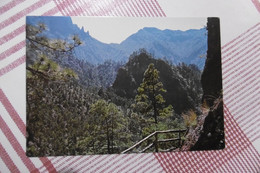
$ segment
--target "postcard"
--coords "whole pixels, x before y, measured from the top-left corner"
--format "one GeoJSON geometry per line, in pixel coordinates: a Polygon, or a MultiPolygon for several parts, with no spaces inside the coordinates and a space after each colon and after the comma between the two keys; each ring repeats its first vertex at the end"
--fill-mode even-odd
{"type": "Polygon", "coordinates": [[[113,154],[192,151],[203,150],[219,150],[225,147],[224,129],[221,62],[220,27],[218,18],[144,18],[110,17],[65,17],[27,16],[26,21],[26,111],[27,115],[26,124],[26,155],[32,157],[76,155],[113,154]]]}

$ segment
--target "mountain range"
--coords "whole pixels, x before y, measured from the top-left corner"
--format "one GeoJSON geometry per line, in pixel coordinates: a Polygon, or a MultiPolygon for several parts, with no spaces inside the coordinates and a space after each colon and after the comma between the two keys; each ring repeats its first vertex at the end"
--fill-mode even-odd
{"type": "Polygon", "coordinates": [[[186,31],[165,29],[164,31],[153,27],[145,27],[139,30],[135,33],[131,35],[119,44],[111,43],[110,44],[104,43],[92,37],[88,31],[86,33],[84,28],[79,28],[75,23],[74,25],[70,17],[50,17],[44,16],[42,17],[27,17],[27,24],[35,25],[39,23],[43,23],[47,26],[47,30],[43,34],[48,38],[69,40],[69,37],[75,34],[79,36],[83,44],[75,49],[75,54],[77,58],[93,64],[100,64],[108,60],[111,60],[119,62],[127,62],[130,56],[133,52],[143,48],[157,58],[165,58],[174,64],[177,64],[183,62],[187,64],[196,64],[201,69],[203,69],[205,62],[205,58],[208,46],[207,43],[207,28],[195,29],[191,29],[186,31]]]}

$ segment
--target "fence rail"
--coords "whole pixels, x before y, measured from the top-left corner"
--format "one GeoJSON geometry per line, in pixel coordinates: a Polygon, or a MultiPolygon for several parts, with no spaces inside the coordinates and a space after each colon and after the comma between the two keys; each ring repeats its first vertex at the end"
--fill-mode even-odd
{"type": "Polygon", "coordinates": [[[131,147],[127,149],[120,153],[123,153],[121,154],[127,153],[131,151],[136,148],[149,139],[153,137],[155,138],[153,142],[147,145],[143,150],[139,151],[139,153],[142,153],[153,147],[155,148],[155,152],[159,152],[159,142],[160,143],[170,142],[179,141],[178,146],[176,147],[172,147],[166,150],[160,150],[161,151],[163,152],[168,151],[172,151],[172,150],[180,147],[181,145],[181,133],[185,132],[188,130],[186,129],[181,129],[177,130],[172,130],[156,131],[152,133],[132,146],[131,147]],[[158,140],[158,135],[161,134],[166,134],[169,133],[178,133],[178,137],[177,138],[163,139],[158,140]]]}

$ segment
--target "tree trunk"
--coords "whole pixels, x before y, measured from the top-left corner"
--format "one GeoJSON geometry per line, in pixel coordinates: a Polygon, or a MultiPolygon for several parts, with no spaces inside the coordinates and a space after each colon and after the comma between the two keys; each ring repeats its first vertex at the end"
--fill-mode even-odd
{"type": "Polygon", "coordinates": [[[111,134],[112,132],[111,137],[111,146],[112,144],[111,149],[112,151],[110,152],[114,153],[113,140],[114,140],[113,137],[114,137],[113,134],[114,136],[113,129],[114,131],[113,122],[113,115],[112,117],[112,123],[111,121],[112,125],[112,129],[111,134]]]}
{"type": "Polygon", "coordinates": [[[154,111],[154,115],[155,123],[157,124],[158,123],[157,120],[157,112],[156,103],[154,101],[153,107],[154,111]]]}
{"type": "Polygon", "coordinates": [[[157,109],[156,104],[155,91],[154,84],[153,87],[153,91],[152,95],[153,93],[152,100],[154,112],[154,116],[155,122],[157,124],[158,123],[157,120],[157,109]]]}
{"type": "Polygon", "coordinates": [[[109,129],[107,119],[106,120],[106,125],[107,139],[107,151],[109,155],[110,153],[110,142],[109,133],[109,129]]]}

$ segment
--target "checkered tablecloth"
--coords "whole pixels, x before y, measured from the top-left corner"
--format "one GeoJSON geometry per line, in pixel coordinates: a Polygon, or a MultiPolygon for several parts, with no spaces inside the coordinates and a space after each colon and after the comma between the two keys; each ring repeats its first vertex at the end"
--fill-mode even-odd
{"type": "MultiPolygon", "coordinates": [[[[40,15],[91,16],[127,16],[142,17],[146,16],[161,17],[165,17],[171,8],[161,4],[164,0],[69,0],[65,1],[59,0],[1,0],[0,5],[0,172],[113,172],[220,172],[235,173],[242,172],[249,173],[260,172],[260,156],[259,152],[260,138],[260,48],[260,23],[259,21],[250,26],[238,35],[230,40],[222,46],[222,52],[223,80],[226,146],[225,150],[215,151],[207,151],[143,154],[106,155],[80,156],[29,158],[25,155],[26,143],[26,139],[25,88],[25,15],[40,15]]],[[[237,3],[247,1],[248,5],[253,7],[254,12],[260,13],[260,4],[258,0],[238,0],[237,3]]],[[[205,0],[198,0],[198,2],[205,0]]]]}

